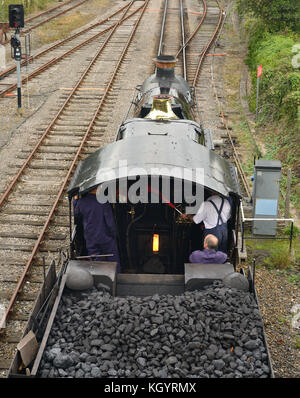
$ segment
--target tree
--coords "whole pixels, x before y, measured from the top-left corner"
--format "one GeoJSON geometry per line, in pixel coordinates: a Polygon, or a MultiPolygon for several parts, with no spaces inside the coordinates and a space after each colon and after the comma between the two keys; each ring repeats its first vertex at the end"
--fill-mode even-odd
{"type": "Polygon", "coordinates": [[[238,0],[238,9],[241,14],[248,12],[258,18],[262,19],[263,22],[270,31],[279,31],[284,29],[289,28],[295,31],[299,30],[299,16],[300,2],[297,0],[238,0]]]}

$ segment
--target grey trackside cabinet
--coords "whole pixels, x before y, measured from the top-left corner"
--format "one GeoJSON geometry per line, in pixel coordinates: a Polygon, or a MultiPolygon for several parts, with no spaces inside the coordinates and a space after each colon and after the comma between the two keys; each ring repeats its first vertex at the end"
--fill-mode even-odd
{"type": "MultiPolygon", "coordinates": [[[[281,168],[281,162],[278,160],[273,160],[259,159],[255,161],[254,174],[253,197],[253,218],[277,218],[280,190],[281,168]]],[[[253,221],[252,229],[252,233],[256,235],[276,235],[277,223],[276,221],[253,221]]]]}

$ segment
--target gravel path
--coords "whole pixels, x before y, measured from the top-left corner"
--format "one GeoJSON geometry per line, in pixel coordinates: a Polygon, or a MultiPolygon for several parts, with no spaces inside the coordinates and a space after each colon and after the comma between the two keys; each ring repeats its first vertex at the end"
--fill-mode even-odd
{"type": "MultiPolygon", "coordinates": [[[[286,378],[300,378],[300,350],[299,344],[300,338],[299,331],[300,323],[298,319],[298,329],[292,327],[296,322],[297,313],[299,319],[300,309],[300,295],[299,284],[293,283],[288,280],[288,276],[284,274],[279,270],[273,270],[271,271],[264,267],[260,267],[256,273],[256,286],[267,339],[269,345],[275,377],[286,378]]],[[[290,274],[298,275],[295,271],[290,274]]]]}

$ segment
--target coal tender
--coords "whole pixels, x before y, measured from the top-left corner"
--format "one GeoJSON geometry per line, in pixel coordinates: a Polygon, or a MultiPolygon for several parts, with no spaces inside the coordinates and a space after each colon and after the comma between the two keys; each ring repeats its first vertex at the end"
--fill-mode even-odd
{"type": "Polygon", "coordinates": [[[148,297],[113,297],[100,286],[78,295],[70,292],[66,293],[63,297],[43,355],[39,372],[39,377],[60,377],[91,378],[95,377],[174,378],[190,377],[203,378],[220,377],[236,378],[271,377],[267,351],[264,344],[261,317],[255,300],[252,294],[233,288],[225,287],[221,281],[216,281],[202,289],[177,295],[155,295],[148,297]]]}
{"type": "MultiPolygon", "coordinates": [[[[174,72],[176,59],[166,55],[156,58],[156,71],[139,88],[126,118],[117,132],[114,142],[99,149],[79,164],[68,189],[70,212],[70,258],[67,258],[55,283],[51,299],[34,313],[40,315],[45,306],[43,321],[33,323],[32,328],[37,337],[39,348],[34,360],[27,367],[27,374],[44,378],[63,377],[82,378],[117,377],[162,378],[166,377],[229,378],[274,377],[251,270],[245,274],[238,267],[239,208],[241,195],[235,166],[215,152],[211,133],[196,122],[196,98],[186,81],[174,72]],[[193,250],[200,249],[203,241],[203,229],[182,217],[182,213],[195,213],[202,201],[214,194],[230,199],[232,216],[227,223],[228,235],[227,254],[229,259],[223,264],[189,264],[189,255],[193,250]],[[99,201],[110,203],[116,225],[120,272],[117,272],[117,262],[110,260],[108,251],[90,255],[83,225],[77,218],[73,224],[73,201],[83,197],[93,191],[99,201]]],[[[15,372],[21,359],[16,359],[11,369],[11,375],[15,372]]]]}

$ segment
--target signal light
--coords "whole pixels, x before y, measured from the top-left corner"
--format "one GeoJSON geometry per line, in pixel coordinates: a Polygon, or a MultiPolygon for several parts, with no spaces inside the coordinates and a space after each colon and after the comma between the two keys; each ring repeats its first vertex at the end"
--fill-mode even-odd
{"type": "Polygon", "coordinates": [[[157,234],[153,234],[153,252],[158,252],[159,250],[159,235],[157,234]]]}
{"type": "Polygon", "coordinates": [[[12,28],[20,28],[24,27],[24,10],[23,5],[9,5],[9,26],[12,28]]]}

